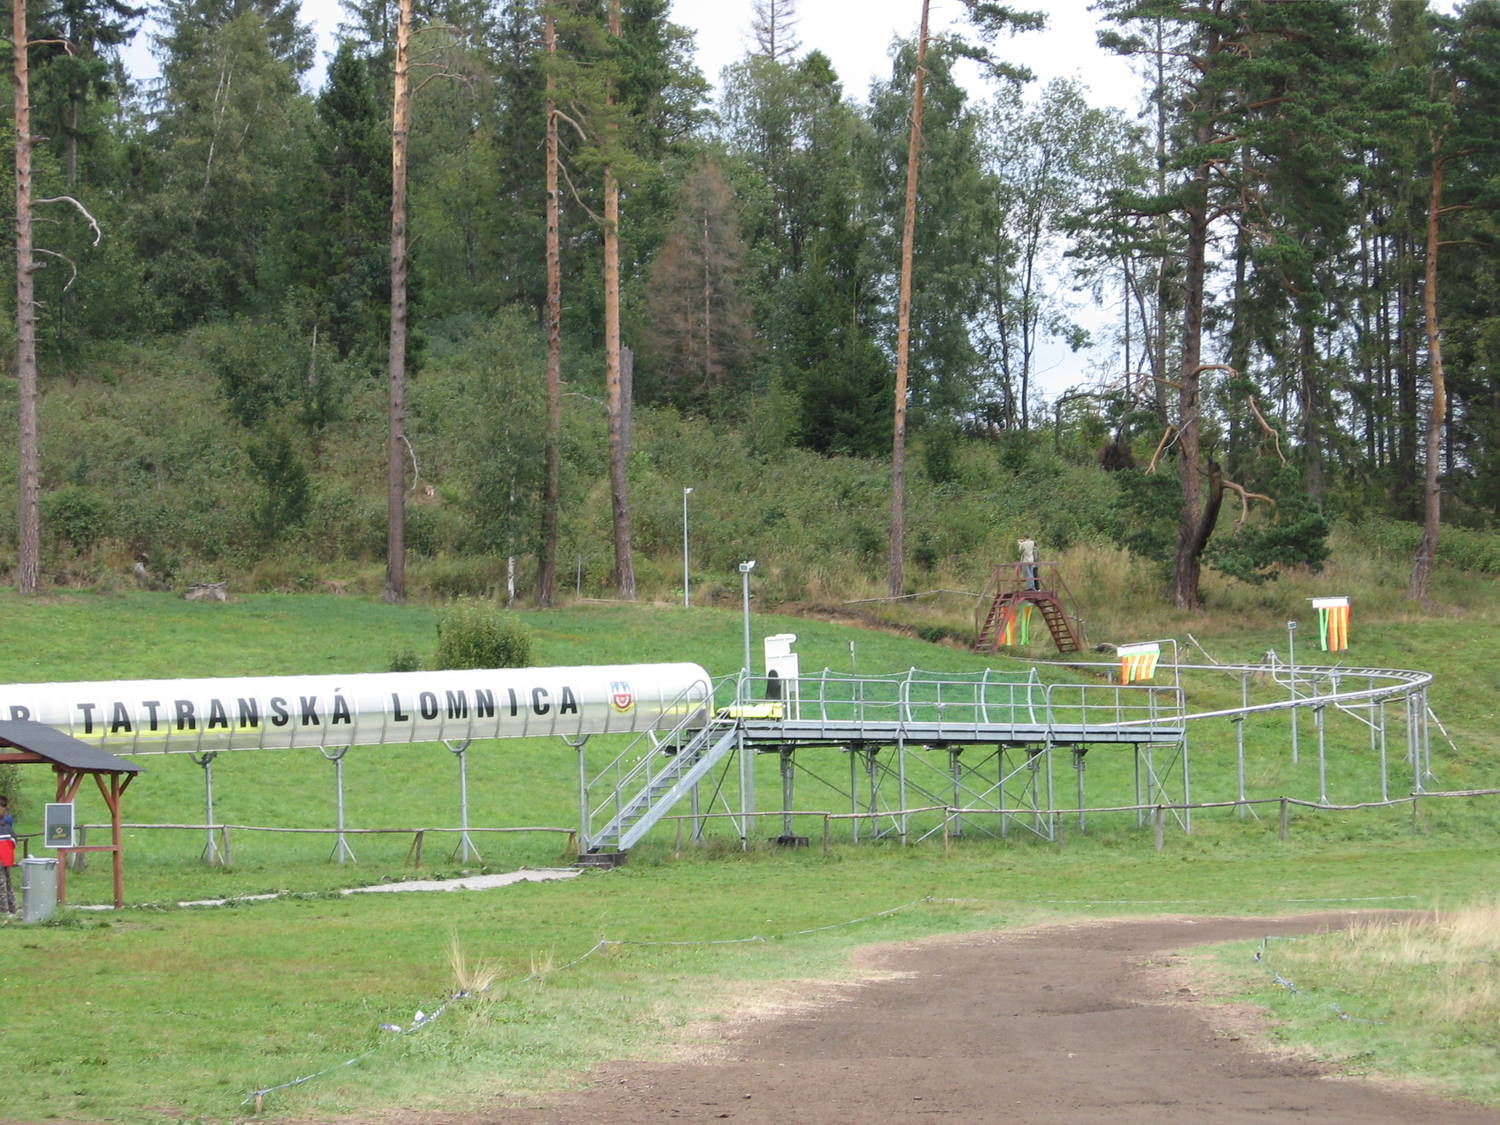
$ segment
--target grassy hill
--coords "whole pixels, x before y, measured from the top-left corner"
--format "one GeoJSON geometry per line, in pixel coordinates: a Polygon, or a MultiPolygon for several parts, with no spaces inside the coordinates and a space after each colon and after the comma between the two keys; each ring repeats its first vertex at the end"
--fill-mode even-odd
{"type": "MultiPolygon", "coordinates": [[[[166,1113],[226,1121],[249,1093],[373,1052],[364,1062],[269,1097],[271,1119],[359,1114],[374,1106],[446,1106],[549,1086],[601,1057],[659,1050],[680,1027],[778,979],[846,974],[851,945],[1052,918],[1160,911],[1269,913],[1340,906],[1448,907],[1493,894],[1494,800],[1430,803],[1417,833],[1406,810],[1298,816],[1289,842],[1278,842],[1274,820],[1202,815],[1191,836],[1171,831],[1161,854],[1132,819],[1095,818],[1057,844],[1021,837],[901,848],[887,843],[741,853],[725,838],[674,857],[669,834],[643,846],[620,872],[478,894],[337,897],[333,888],[406,876],[407,837],[355,837],[359,865],[330,864],[328,837],[237,837],[232,870],[201,866],[202,833],[134,830],[126,836],[127,899],[158,905],[107,916],[72,911],[41,931],[0,925],[0,987],[48,999],[11,1008],[6,1114],[150,1122],[166,1113]],[[433,1008],[476,975],[495,974],[496,986],[424,1030],[397,1038],[377,1027],[433,1008]],[[211,911],[170,909],[179,898],[289,891],[279,900],[211,911]],[[599,940],[716,942],[758,935],[773,940],[733,945],[616,946],[584,958],[599,940]]],[[[395,652],[431,652],[436,609],[354,597],[256,595],[213,606],[156,593],[62,593],[27,601],[0,594],[0,681],[384,670],[395,652]]],[[[1095,641],[1189,634],[1217,660],[1251,659],[1285,644],[1285,620],[1311,621],[1301,597],[1343,579],[1356,597],[1351,663],[1434,670],[1433,705],[1457,744],[1435,743],[1439,781],[1449,787],[1497,785],[1495,589],[1483,576],[1446,575],[1447,604],[1419,614],[1394,593],[1397,559],[1236,595],[1223,608],[1190,617],[1155,610],[1098,556],[1078,582],[1095,641]]],[[[721,674],[739,666],[741,617],[729,606],[581,604],[552,612],[521,611],[539,665],[687,658],[721,674]]],[[[914,634],[964,615],[934,598],[890,614],[882,629],[756,612],[755,633],[797,632],[804,671],[858,669],[1020,670],[914,634]]],[[[475,748],[469,781],[474,824],[570,824],[576,815],[573,752],[557,742],[519,741],[475,748]]],[[[219,819],[233,823],[332,824],[332,768],[310,750],[223,754],[215,765],[219,819]]],[[[356,750],[347,762],[351,825],[454,824],[457,771],[442,748],[356,750]]],[[[127,795],[127,818],[147,822],[196,820],[202,813],[202,771],[176,756],[153,759],[127,795]]],[[[1232,789],[1232,730],[1228,725],[1193,737],[1195,793],[1232,789]]],[[[1250,737],[1257,786],[1267,791],[1308,782],[1286,762],[1284,737],[1266,728],[1250,737]]],[[[480,837],[488,868],[557,862],[557,837],[480,837]]],[[[1368,746],[1348,734],[1332,748],[1337,784],[1368,784],[1368,746]]],[[[43,770],[19,770],[23,830],[49,795],[43,770]]],[[[68,882],[75,903],[108,898],[108,872],[99,862],[68,882]]],[[[445,849],[428,841],[423,875],[456,873],[445,849]]],[[[1207,675],[1198,698],[1210,705],[1238,690],[1207,675]]],[[[1109,764],[1090,758],[1090,785],[1107,791],[1109,764]]]]}

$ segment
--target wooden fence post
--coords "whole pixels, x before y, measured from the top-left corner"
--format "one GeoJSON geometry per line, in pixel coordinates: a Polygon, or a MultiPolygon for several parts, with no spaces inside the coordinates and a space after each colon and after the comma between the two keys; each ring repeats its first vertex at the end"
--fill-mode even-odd
{"type": "Polygon", "coordinates": [[[1289,836],[1289,804],[1288,799],[1284,795],[1280,800],[1279,825],[1279,839],[1284,842],[1288,840],[1289,836]]]}

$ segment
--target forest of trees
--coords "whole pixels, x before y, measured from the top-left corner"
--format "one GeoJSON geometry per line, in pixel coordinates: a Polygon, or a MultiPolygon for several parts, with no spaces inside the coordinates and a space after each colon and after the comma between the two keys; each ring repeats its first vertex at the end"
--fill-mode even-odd
{"type": "Polygon", "coordinates": [[[1029,82],[1024,34],[1041,16],[972,0],[960,32],[896,44],[888,77],[851,91],[822,52],[799,41],[795,0],[758,0],[750,50],[709,87],[666,0],[344,0],[344,22],[320,89],[308,89],[315,41],[294,0],[164,0],[148,33],[143,8],[101,0],[13,0],[15,52],[16,247],[11,270],[14,375],[0,408],[18,419],[15,522],[2,524],[22,590],[36,589],[37,518],[130,544],[195,543],[191,499],[140,503],[186,453],[143,456],[123,443],[60,450],[37,469],[34,394],[108,399],[123,347],[153,342],[211,381],[222,449],[192,453],[256,497],[245,518],[262,553],[309,520],[341,426],[381,432],[388,598],[404,597],[405,505],[420,472],[403,397],[431,365],[464,351],[482,376],[429,434],[463,428],[463,504],[477,524],[463,546],[528,559],[528,589],[545,602],[556,584],[558,509],[568,491],[609,490],[615,593],[632,598],[632,410],[667,410],[736,435],[759,457],[793,449],[890,465],[899,359],[902,426],[930,447],[1067,440],[1114,479],[1126,545],[1165,563],[1176,604],[1195,605],[1201,565],[1252,578],[1279,564],[1318,563],[1330,519],[1359,511],[1424,522],[1410,593],[1423,597],[1442,521],[1480,528],[1500,521],[1500,265],[1500,0],[1100,0],[1100,44],[1132,61],[1139,101],[1101,110],[1075,81],[1029,82]],[[1078,386],[1048,395],[1038,384],[1046,349],[1087,344],[1096,369],[1078,386]],[[120,48],[149,33],[160,79],[132,82],[120,48]],[[902,285],[903,214],[911,155],[918,152],[911,275],[902,285]],[[579,412],[599,417],[598,428],[566,428],[579,412]],[[915,144],[913,93],[924,94],[915,144]]]}

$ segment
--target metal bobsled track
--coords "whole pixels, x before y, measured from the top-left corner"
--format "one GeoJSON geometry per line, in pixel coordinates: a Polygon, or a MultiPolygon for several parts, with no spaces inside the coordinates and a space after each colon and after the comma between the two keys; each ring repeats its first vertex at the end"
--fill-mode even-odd
{"type": "MultiPolygon", "coordinates": [[[[1292,762],[1309,777],[1315,764],[1319,804],[1329,804],[1329,724],[1343,722],[1340,747],[1357,740],[1363,749],[1358,799],[1389,800],[1394,772],[1419,793],[1432,776],[1427,672],[1292,665],[1269,660],[1257,665],[1161,665],[1156,683],[1043,683],[1034,668],[1025,679],[1004,678],[991,670],[969,676],[912,671],[890,676],[814,675],[788,681],[731,677],[716,682],[708,716],[649,729],[603,765],[591,761],[578,740],[580,851],[600,861],[619,858],[669,815],[698,839],[715,818],[730,822],[747,847],[760,817],[782,818],[779,843],[806,842],[793,832],[796,784],[810,785],[849,821],[853,839],[891,839],[906,843],[932,835],[1024,835],[1054,840],[1064,814],[1055,778],[1059,753],[1074,770],[1077,826],[1085,829],[1087,755],[1105,753],[1114,807],[1144,826],[1153,810],[1191,832],[1193,799],[1188,732],[1205,744],[1199,751],[1224,756],[1233,739],[1240,813],[1252,815],[1246,780],[1246,726],[1284,740],[1292,762]],[[1218,680],[1239,698],[1239,706],[1192,712],[1183,687],[1184,674],[1218,680]],[[762,812],[756,796],[756,759],[770,754],[778,758],[779,802],[762,812]]],[[[1118,665],[1074,662],[1057,666],[1104,679],[1118,665]]],[[[686,697],[668,713],[686,713],[686,697]]]]}

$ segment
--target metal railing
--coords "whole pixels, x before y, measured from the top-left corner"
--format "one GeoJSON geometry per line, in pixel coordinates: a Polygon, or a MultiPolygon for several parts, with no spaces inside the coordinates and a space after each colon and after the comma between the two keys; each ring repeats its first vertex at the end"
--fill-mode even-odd
{"type": "MultiPolygon", "coordinates": [[[[801,677],[794,686],[762,677],[750,677],[745,694],[762,705],[758,710],[741,703],[745,717],[772,721],[815,736],[820,727],[831,735],[866,725],[883,735],[895,728],[920,726],[927,730],[1011,729],[1043,741],[1048,731],[1097,732],[1103,742],[1110,733],[1133,728],[1179,728],[1186,714],[1184,694],[1178,685],[1143,684],[1043,683],[1033,668],[1025,679],[1005,678],[991,669],[972,674],[926,672],[913,668],[904,673],[885,676],[842,675],[828,670],[801,677]]],[[[739,685],[738,677],[719,682],[720,697],[739,685]]]]}
{"type": "Polygon", "coordinates": [[[1081,643],[1087,643],[1083,619],[1067,608],[1078,604],[1064,578],[1060,564],[1056,562],[1040,561],[1034,564],[1017,562],[995,566],[975,605],[973,627],[975,637],[978,637],[996,597],[1003,591],[1027,591],[1032,589],[1031,583],[1036,584],[1033,592],[1050,591],[1056,595],[1065,615],[1072,622],[1081,643]],[[1030,579],[1026,572],[1028,567],[1036,572],[1030,579]]]}
{"type": "Polygon", "coordinates": [[[600,828],[616,818],[634,795],[651,786],[659,774],[674,764],[674,755],[661,752],[664,746],[677,750],[686,746],[710,724],[715,688],[709,681],[695,681],[671,701],[661,722],[637,735],[609,762],[589,775],[580,765],[580,823],[583,833],[582,848],[587,849],[600,828]],[[676,721],[666,726],[666,720],[674,716],[676,721]]]}

